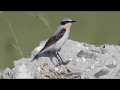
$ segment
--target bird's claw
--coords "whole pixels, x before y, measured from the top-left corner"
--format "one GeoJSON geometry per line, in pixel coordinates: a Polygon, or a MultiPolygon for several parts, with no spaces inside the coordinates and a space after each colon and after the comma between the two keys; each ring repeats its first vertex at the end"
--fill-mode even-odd
{"type": "Polygon", "coordinates": [[[56,67],[62,65],[67,65],[70,61],[71,60],[65,62],[61,61],[60,61],[58,65],[56,65],[56,67]]]}

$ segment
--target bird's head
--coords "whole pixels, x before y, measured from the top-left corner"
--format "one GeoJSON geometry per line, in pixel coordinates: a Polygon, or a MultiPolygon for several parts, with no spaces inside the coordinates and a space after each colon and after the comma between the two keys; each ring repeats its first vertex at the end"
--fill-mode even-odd
{"type": "Polygon", "coordinates": [[[60,21],[60,25],[65,28],[66,27],[70,27],[71,26],[73,22],[77,22],[68,18],[65,18],[60,21]]]}

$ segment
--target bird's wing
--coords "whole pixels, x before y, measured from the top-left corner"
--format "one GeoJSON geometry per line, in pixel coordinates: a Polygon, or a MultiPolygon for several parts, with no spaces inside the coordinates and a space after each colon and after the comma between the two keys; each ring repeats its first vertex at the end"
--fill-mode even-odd
{"type": "Polygon", "coordinates": [[[48,47],[55,43],[60,39],[61,39],[64,34],[65,34],[66,30],[64,27],[61,31],[60,29],[60,32],[55,35],[51,36],[49,40],[46,42],[45,46],[41,49],[37,55],[35,55],[33,59],[30,61],[32,61],[37,58],[39,53],[41,52],[48,47]]]}
{"type": "Polygon", "coordinates": [[[59,33],[63,28],[59,25],[56,29],[51,36],[52,37],[59,33]]]}
{"type": "Polygon", "coordinates": [[[32,61],[37,58],[39,53],[41,52],[48,47],[55,43],[60,39],[61,39],[64,34],[65,34],[66,30],[64,27],[61,31],[60,29],[60,32],[55,35],[50,37],[50,39],[46,42],[45,46],[41,49],[37,55],[35,55],[33,59],[30,61],[32,61]]]}
{"type": "Polygon", "coordinates": [[[66,30],[64,27],[60,32],[53,36],[48,40],[43,48],[39,53],[48,47],[55,43],[60,39],[61,39],[64,34],[65,34],[66,30]]]}

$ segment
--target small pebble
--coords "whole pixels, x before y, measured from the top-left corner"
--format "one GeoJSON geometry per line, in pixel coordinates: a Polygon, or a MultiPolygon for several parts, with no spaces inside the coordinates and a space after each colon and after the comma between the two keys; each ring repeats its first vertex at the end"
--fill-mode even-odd
{"type": "Polygon", "coordinates": [[[68,59],[71,61],[72,61],[72,58],[68,59]]]}
{"type": "Polygon", "coordinates": [[[82,56],[83,62],[86,62],[86,59],[83,57],[82,56]]]}

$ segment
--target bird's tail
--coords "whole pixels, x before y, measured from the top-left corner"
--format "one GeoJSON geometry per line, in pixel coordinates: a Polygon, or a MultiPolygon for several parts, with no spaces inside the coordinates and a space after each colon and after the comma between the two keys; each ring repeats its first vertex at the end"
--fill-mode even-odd
{"type": "Polygon", "coordinates": [[[35,55],[31,61],[31,62],[37,58],[38,58],[38,56],[39,52],[37,55],[35,55]]]}
{"type": "Polygon", "coordinates": [[[38,58],[38,56],[44,49],[44,48],[40,51],[39,51],[37,55],[35,55],[31,61],[31,62],[37,58],[38,58]]]}

